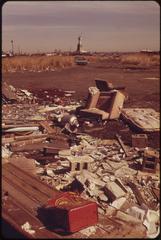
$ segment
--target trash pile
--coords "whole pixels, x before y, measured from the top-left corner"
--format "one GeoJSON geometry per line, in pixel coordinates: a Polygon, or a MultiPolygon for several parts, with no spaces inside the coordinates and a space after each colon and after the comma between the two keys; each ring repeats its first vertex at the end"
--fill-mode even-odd
{"type": "Polygon", "coordinates": [[[36,98],[32,93],[27,90],[20,89],[16,89],[11,85],[10,85],[5,82],[3,82],[2,85],[2,102],[3,104],[12,103],[26,102],[27,103],[34,103],[36,99],[36,98]]]}
{"type": "MultiPolygon", "coordinates": [[[[18,155],[22,153],[30,158],[35,159],[36,173],[40,179],[58,190],[64,192],[70,191],[78,193],[82,198],[91,200],[97,203],[99,214],[105,215],[111,218],[121,220],[125,222],[140,223],[146,227],[146,233],[147,237],[154,237],[158,235],[159,231],[160,192],[159,169],[160,165],[159,150],[149,147],[148,142],[148,137],[146,133],[139,133],[134,131],[131,140],[131,145],[125,145],[120,135],[117,133],[114,139],[102,139],[97,137],[93,137],[84,131],[83,124],[87,124],[92,129],[96,123],[101,127],[110,121],[119,121],[122,116],[123,105],[126,100],[127,96],[124,91],[124,87],[120,87],[114,88],[112,84],[105,84],[103,80],[96,80],[97,86],[89,89],[89,95],[85,105],[81,102],[77,102],[72,98],[73,92],[67,91],[52,92],[50,91],[42,92],[46,98],[40,99],[40,94],[33,94],[25,90],[18,90],[12,87],[8,88],[4,85],[8,92],[4,90],[2,112],[2,156],[4,163],[14,156],[18,155]],[[15,95],[10,97],[9,93],[10,91],[15,95]]],[[[153,119],[155,130],[159,131],[158,122],[158,118],[153,115],[153,119]]],[[[153,131],[152,124],[149,132],[153,131]]],[[[143,119],[140,114],[138,118],[143,119]]]]}

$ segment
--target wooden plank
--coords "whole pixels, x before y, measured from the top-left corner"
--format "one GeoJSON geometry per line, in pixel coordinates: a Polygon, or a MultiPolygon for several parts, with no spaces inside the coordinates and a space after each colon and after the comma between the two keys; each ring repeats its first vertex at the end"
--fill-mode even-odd
{"type": "Polygon", "coordinates": [[[11,172],[16,175],[21,179],[25,179],[25,181],[31,184],[36,188],[39,189],[40,192],[44,193],[48,196],[50,197],[51,196],[54,194],[58,194],[59,192],[59,191],[48,185],[39,180],[38,178],[27,172],[15,165],[11,163],[6,163],[8,164],[3,165],[3,169],[9,169],[10,171],[11,172]]]}
{"type": "Polygon", "coordinates": [[[40,137],[35,139],[34,138],[32,139],[20,141],[18,141],[11,143],[11,148],[15,149],[15,147],[19,147],[18,148],[20,151],[20,147],[23,146],[24,147],[26,145],[30,145],[31,144],[43,142],[45,139],[46,141],[46,137],[41,137],[40,139],[40,137]]]}
{"type": "Polygon", "coordinates": [[[40,121],[40,124],[49,134],[56,133],[56,130],[49,125],[48,121],[40,121]]]}
{"type": "Polygon", "coordinates": [[[34,198],[34,200],[30,198],[29,198],[28,194],[26,194],[24,190],[23,192],[21,191],[20,193],[19,189],[17,189],[15,185],[14,185],[9,181],[5,178],[3,176],[2,181],[2,189],[15,199],[16,199],[16,201],[21,203],[21,204],[24,208],[29,210],[31,213],[35,214],[35,210],[37,209],[38,205],[38,200],[37,202],[34,198]]]}
{"type": "Polygon", "coordinates": [[[3,178],[9,181],[13,181],[11,182],[21,191],[23,191],[25,188],[25,191],[28,195],[34,199],[35,199],[39,202],[43,204],[46,203],[49,197],[45,194],[39,191],[40,190],[36,188],[32,185],[30,185],[30,182],[26,182],[21,179],[16,176],[18,175],[13,174],[8,171],[3,171],[2,173],[2,177],[5,177],[3,178]]]}
{"type": "Polygon", "coordinates": [[[39,238],[61,238],[61,236],[60,236],[54,232],[52,232],[46,229],[41,222],[41,221],[32,215],[27,211],[24,209],[11,198],[5,202],[5,207],[3,207],[2,214],[2,218],[4,219],[11,225],[19,232],[20,232],[25,236],[30,239],[31,238],[39,238]],[[22,230],[21,226],[28,221],[29,223],[32,227],[33,230],[35,230],[35,234],[33,235],[30,234],[23,230],[22,230]]]}
{"type": "Polygon", "coordinates": [[[130,155],[128,152],[128,151],[121,138],[122,137],[117,134],[116,135],[116,136],[116,137],[118,141],[126,156],[129,157],[130,155]]]}

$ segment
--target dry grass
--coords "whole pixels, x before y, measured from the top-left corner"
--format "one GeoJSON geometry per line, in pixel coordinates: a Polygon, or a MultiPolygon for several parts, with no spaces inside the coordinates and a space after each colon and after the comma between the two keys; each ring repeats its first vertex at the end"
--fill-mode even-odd
{"type": "MultiPolygon", "coordinates": [[[[6,72],[31,71],[53,71],[57,69],[63,69],[61,68],[71,67],[75,65],[75,57],[73,56],[14,56],[16,57],[7,58],[3,58],[2,61],[2,72],[6,72]]],[[[86,59],[90,62],[112,62],[117,62],[121,64],[130,64],[149,67],[152,66],[159,66],[160,64],[160,55],[158,54],[149,55],[141,53],[131,53],[127,54],[121,54],[117,57],[112,55],[102,56],[97,55],[89,56],[85,56],[86,59]]]]}
{"type": "Polygon", "coordinates": [[[74,65],[74,57],[72,56],[16,56],[12,58],[4,58],[2,61],[2,70],[3,72],[16,71],[26,71],[24,70],[31,71],[46,71],[64,68],[67,67],[74,65]]]}
{"type": "Polygon", "coordinates": [[[126,64],[145,65],[143,66],[159,66],[160,64],[160,55],[158,54],[151,54],[137,53],[133,53],[131,54],[127,54],[120,56],[120,59],[121,63],[126,64]]]}
{"type": "MultiPolygon", "coordinates": [[[[3,58],[2,61],[2,72],[6,72],[17,71],[15,72],[22,71],[50,71],[67,67],[72,67],[75,63],[75,56],[16,56],[12,58],[3,58]]],[[[93,62],[100,61],[100,57],[96,56],[85,56],[85,57],[89,62],[93,62]]]]}

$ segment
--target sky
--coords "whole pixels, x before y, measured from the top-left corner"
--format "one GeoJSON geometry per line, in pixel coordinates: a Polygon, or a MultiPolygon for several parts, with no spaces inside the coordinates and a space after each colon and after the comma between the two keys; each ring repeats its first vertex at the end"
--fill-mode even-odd
{"type": "Polygon", "coordinates": [[[55,49],[65,51],[75,51],[77,46],[78,36],[82,33],[82,39],[83,49],[87,51],[104,51],[108,52],[115,51],[139,51],[143,49],[160,50],[160,7],[158,3],[154,1],[30,1],[16,1],[7,1],[2,8],[2,50],[7,51],[11,50],[11,40],[13,40],[14,51],[17,52],[19,51],[32,53],[35,52],[53,52],[55,49]]]}

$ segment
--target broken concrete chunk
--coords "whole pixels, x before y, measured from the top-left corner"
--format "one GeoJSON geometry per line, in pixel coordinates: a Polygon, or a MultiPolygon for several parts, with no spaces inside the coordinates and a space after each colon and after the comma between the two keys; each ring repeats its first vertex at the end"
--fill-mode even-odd
{"type": "Polygon", "coordinates": [[[108,182],[109,180],[109,176],[103,176],[102,179],[104,182],[108,182]]]}
{"type": "Polygon", "coordinates": [[[128,163],[125,161],[118,162],[108,161],[108,164],[115,170],[119,169],[117,170],[119,170],[123,168],[123,167],[127,167],[128,169],[128,163]]]}
{"type": "Polygon", "coordinates": [[[158,228],[160,223],[159,222],[159,211],[155,211],[147,209],[149,210],[147,211],[145,219],[143,223],[147,228],[147,234],[150,238],[151,235],[156,235],[158,232],[158,228]]]}
{"type": "Polygon", "coordinates": [[[127,213],[132,216],[139,219],[139,220],[143,221],[145,216],[145,210],[138,207],[136,206],[134,206],[132,207],[128,209],[127,208],[127,213]]]}
{"type": "Polygon", "coordinates": [[[119,210],[116,212],[116,213],[115,217],[119,219],[128,223],[130,223],[137,224],[142,222],[139,220],[139,219],[129,215],[129,214],[126,213],[119,210]]]}
{"type": "Polygon", "coordinates": [[[115,171],[115,176],[118,178],[123,178],[130,175],[131,176],[138,174],[137,173],[137,171],[128,167],[124,166],[119,169],[115,171]]]}
{"type": "Polygon", "coordinates": [[[126,201],[126,198],[124,197],[120,197],[122,198],[119,198],[113,201],[111,205],[113,207],[117,209],[119,209],[123,206],[126,201]]]}
{"type": "Polygon", "coordinates": [[[60,161],[61,166],[64,167],[69,167],[70,165],[69,161],[60,161]]]}
{"type": "Polygon", "coordinates": [[[104,190],[107,195],[108,196],[110,201],[112,202],[116,199],[124,196],[127,194],[114,182],[110,181],[106,183],[104,190]]]}
{"type": "Polygon", "coordinates": [[[108,197],[102,192],[101,191],[98,197],[99,200],[107,202],[108,201],[108,197]]]}
{"type": "Polygon", "coordinates": [[[89,170],[90,172],[91,168],[91,163],[94,161],[90,156],[87,155],[83,156],[70,156],[66,158],[69,160],[70,164],[70,171],[83,171],[85,169],[89,170]]]}
{"type": "Polygon", "coordinates": [[[90,184],[90,185],[86,190],[88,194],[92,197],[98,197],[100,193],[100,192],[96,186],[94,185],[96,184],[90,184]]]}
{"type": "Polygon", "coordinates": [[[55,174],[54,173],[52,169],[46,169],[46,172],[48,176],[53,177],[54,177],[55,174]]]}
{"type": "Polygon", "coordinates": [[[58,152],[59,156],[60,157],[64,157],[71,156],[71,150],[69,149],[64,149],[66,150],[62,150],[58,152]]]}

